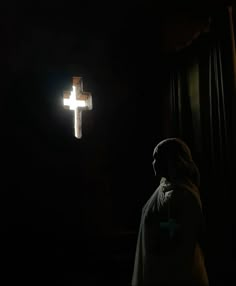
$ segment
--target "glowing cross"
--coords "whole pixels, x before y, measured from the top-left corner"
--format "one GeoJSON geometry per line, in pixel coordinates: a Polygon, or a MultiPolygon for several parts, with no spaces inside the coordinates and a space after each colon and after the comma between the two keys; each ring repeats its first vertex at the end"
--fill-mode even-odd
{"type": "Polygon", "coordinates": [[[73,77],[73,85],[72,90],[71,92],[65,91],[64,94],[64,105],[67,109],[74,110],[74,123],[75,137],[77,138],[81,138],[82,136],[82,111],[85,110],[91,110],[92,108],[92,98],[91,93],[83,91],[83,87],[82,78],[80,77],[73,77]]]}

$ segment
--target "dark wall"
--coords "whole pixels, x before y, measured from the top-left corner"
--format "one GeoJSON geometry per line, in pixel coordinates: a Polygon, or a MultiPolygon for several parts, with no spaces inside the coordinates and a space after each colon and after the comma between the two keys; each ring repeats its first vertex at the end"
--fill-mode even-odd
{"type": "MultiPolygon", "coordinates": [[[[97,265],[111,266],[110,280],[124,265],[130,268],[130,261],[125,263],[119,255],[133,259],[135,240],[133,235],[128,239],[125,233],[136,234],[140,213],[140,208],[152,191],[152,150],[160,136],[161,82],[159,75],[161,64],[159,45],[159,31],[158,21],[149,16],[151,11],[146,7],[126,5],[125,9],[122,3],[114,3],[105,8],[103,4],[83,4],[79,7],[84,13],[79,13],[69,5],[37,5],[26,10],[24,5],[17,3],[7,9],[2,21],[3,29],[1,53],[4,70],[2,77],[3,84],[1,121],[2,173],[1,215],[5,268],[8,278],[13,269],[21,279],[40,281],[47,278],[52,280],[75,279],[101,279],[104,272],[97,265]],[[73,115],[61,106],[63,91],[71,87],[73,76],[84,76],[84,90],[92,92],[93,98],[93,110],[83,113],[83,136],[81,140],[73,138],[73,115]],[[97,274],[90,278],[85,274],[92,268],[97,274]],[[37,10],[37,14],[29,12],[37,10]]],[[[127,280],[132,274],[128,268],[127,280]]]]}

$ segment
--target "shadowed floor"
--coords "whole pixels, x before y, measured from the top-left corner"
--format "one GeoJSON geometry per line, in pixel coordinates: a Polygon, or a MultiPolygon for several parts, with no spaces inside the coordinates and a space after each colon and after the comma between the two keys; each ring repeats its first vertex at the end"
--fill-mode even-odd
{"type": "Polygon", "coordinates": [[[45,281],[51,285],[130,285],[133,263],[133,245],[130,245],[131,240],[126,239],[118,236],[111,238],[88,238],[84,241],[76,239],[56,240],[54,234],[42,233],[38,233],[36,238],[34,232],[25,232],[19,236],[17,241],[13,236],[5,235],[4,261],[3,281],[10,283],[22,281],[26,285],[45,285],[45,281]]]}

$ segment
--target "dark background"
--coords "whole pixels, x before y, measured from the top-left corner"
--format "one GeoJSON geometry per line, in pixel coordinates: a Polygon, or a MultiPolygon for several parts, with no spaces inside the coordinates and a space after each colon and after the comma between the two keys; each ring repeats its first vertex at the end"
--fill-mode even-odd
{"type": "Polygon", "coordinates": [[[166,72],[165,57],[175,45],[178,37],[174,28],[182,16],[186,16],[186,25],[182,26],[182,36],[191,33],[191,19],[202,20],[213,10],[218,8],[224,1],[197,1],[190,4],[180,3],[133,3],[126,1],[78,1],[74,3],[47,2],[13,3],[1,12],[2,38],[1,52],[2,62],[1,147],[1,218],[3,273],[7,280],[23,281],[32,285],[48,282],[52,285],[86,285],[104,283],[128,284],[131,278],[137,231],[141,207],[155,188],[152,167],[152,152],[156,143],[165,137],[165,123],[162,118],[165,112],[163,93],[166,72]],[[83,112],[83,137],[79,140],[73,137],[73,113],[64,109],[62,103],[63,91],[71,88],[73,76],[83,76],[84,90],[93,94],[93,111],[83,112]]]}

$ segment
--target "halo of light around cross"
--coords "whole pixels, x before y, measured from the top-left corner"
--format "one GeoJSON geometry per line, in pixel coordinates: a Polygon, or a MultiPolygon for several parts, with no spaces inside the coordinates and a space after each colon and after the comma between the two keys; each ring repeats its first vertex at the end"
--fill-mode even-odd
{"type": "Polygon", "coordinates": [[[63,100],[65,106],[69,106],[70,111],[71,110],[75,110],[78,107],[86,107],[86,101],[84,100],[80,100],[76,99],[76,88],[77,87],[73,86],[73,90],[72,90],[69,98],[64,98],[64,102],[63,100]]]}

